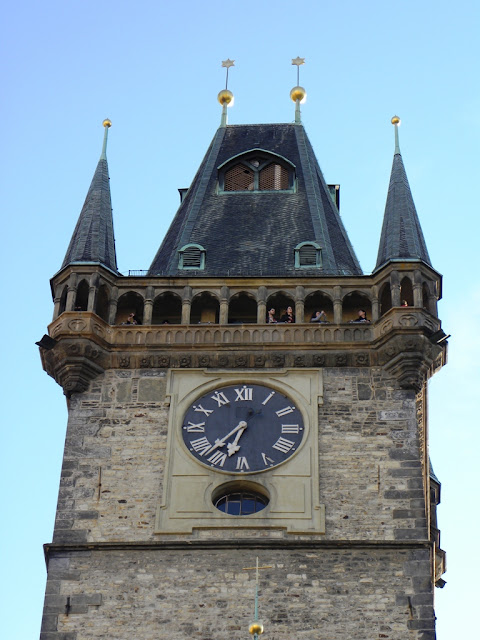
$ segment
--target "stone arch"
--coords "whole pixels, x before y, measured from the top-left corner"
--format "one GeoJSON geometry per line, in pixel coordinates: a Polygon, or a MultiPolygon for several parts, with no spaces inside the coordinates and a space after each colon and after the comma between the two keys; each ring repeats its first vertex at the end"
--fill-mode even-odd
{"type": "Polygon", "coordinates": [[[191,306],[190,323],[193,324],[206,324],[211,323],[218,324],[219,320],[219,302],[216,296],[210,292],[206,291],[196,294],[192,300],[191,306]]]}
{"type": "Polygon", "coordinates": [[[128,317],[131,313],[133,313],[138,324],[143,324],[143,313],[144,301],[141,295],[133,291],[131,291],[123,294],[118,298],[117,311],[115,323],[118,324],[123,324],[127,323],[128,317]]]}
{"type": "Polygon", "coordinates": [[[88,283],[86,279],[82,279],[77,287],[75,300],[74,311],[87,311],[88,306],[89,288],[88,283]]]}
{"type": "Polygon", "coordinates": [[[392,300],[390,283],[386,282],[381,288],[379,298],[379,302],[380,310],[379,315],[382,316],[389,310],[392,308],[392,300]]]}
{"type": "Polygon", "coordinates": [[[327,317],[327,321],[332,322],[334,313],[332,300],[328,295],[321,291],[316,291],[309,294],[305,299],[305,321],[309,322],[314,315],[316,311],[325,311],[327,317]]]}
{"type": "Polygon", "coordinates": [[[228,322],[230,324],[257,323],[257,303],[255,299],[251,294],[242,291],[232,296],[229,303],[228,322]]]}
{"type": "Polygon", "coordinates": [[[414,306],[413,288],[411,279],[407,275],[401,281],[400,286],[400,290],[401,306],[414,306]]]}
{"type": "Polygon", "coordinates": [[[352,291],[344,296],[342,303],[342,322],[352,322],[357,320],[358,316],[358,310],[363,309],[366,311],[367,319],[371,321],[371,302],[367,295],[358,291],[352,291]]]}
{"type": "Polygon", "coordinates": [[[68,285],[64,285],[60,298],[59,312],[58,313],[59,315],[66,311],[66,305],[68,290],[68,285]]]}
{"type": "Polygon", "coordinates": [[[109,293],[107,285],[103,284],[99,287],[97,294],[96,301],[95,310],[96,314],[106,322],[108,322],[109,312],[109,293]]]}
{"type": "Polygon", "coordinates": [[[179,295],[169,291],[162,293],[155,298],[152,311],[152,325],[167,324],[181,324],[182,308],[182,301],[179,295]]]}
{"type": "Polygon", "coordinates": [[[293,296],[290,295],[282,291],[278,291],[268,297],[267,302],[267,313],[271,308],[275,308],[275,316],[279,322],[281,318],[286,312],[287,307],[291,306],[294,313],[295,311],[295,302],[293,296]]]}

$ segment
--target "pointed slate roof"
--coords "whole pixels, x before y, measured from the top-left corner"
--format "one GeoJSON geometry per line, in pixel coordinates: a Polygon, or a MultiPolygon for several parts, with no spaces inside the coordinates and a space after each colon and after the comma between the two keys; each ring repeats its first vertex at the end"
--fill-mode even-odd
{"type": "Polygon", "coordinates": [[[319,244],[322,250],[323,267],[312,267],[311,272],[316,275],[328,275],[363,274],[323,176],[303,126],[298,124],[268,124],[264,125],[231,125],[219,128],[149,270],[150,275],[226,276],[231,275],[257,276],[268,275],[308,275],[311,271],[295,268],[294,249],[299,243],[312,241],[319,244]],[[231,158],[256,149],[281,156],[295,167],[296,187],[291,191],[266,191],[218,192],[218,169],[231,158]],[[205,269],[194,272],[179,270],[179,250],[186,244],[201,245],[206,251],[205,269]]]}
{"type": "Polygon", "coordinates": [[[429,457],[429,474],[431,479],[432,479],[440,485],[442,485],[441,484],[436,475],[433,469],[432,462],[431,464],[431,460],[429,457]]]}
{"type": "Polygon", "coordinates": [[[105,152],[106,144],[106,137],[105,135],[104,147],[73,234],[62,265],[62,269],[72,263],[98,263],[117,273],[117,266],[115,248],[108,166],[105,152]]]}
{"type": "Polygon", "coordinates": [[[391,260],[406,259],[420,260],[431,266],[430,260],[408,181],[398,143],[398,134],[396,128],[396,144],[387,198],[377,260],[375,271],[391,260]]]}

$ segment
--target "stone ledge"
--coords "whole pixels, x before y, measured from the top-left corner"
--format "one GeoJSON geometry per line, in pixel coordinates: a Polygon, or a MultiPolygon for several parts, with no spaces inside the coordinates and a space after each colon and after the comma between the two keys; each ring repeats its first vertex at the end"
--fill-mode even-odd
{"type": "Polygon", "coordinates": [[[389,550],[433,549],[434,543],[426,539],[410,540],[388,540],[380,541],[358,540],[301,540],[271,539],[267,540],[257,539],[238,539],[216,540],[168,540],[145,542],[102,542],[81,544],[55,543],[45,544],[44,549],[47,565],[49,557],[60,553],[102,551],[160,551],[183,550],[234,549],[313,549],[374,549],[389,550]]]}

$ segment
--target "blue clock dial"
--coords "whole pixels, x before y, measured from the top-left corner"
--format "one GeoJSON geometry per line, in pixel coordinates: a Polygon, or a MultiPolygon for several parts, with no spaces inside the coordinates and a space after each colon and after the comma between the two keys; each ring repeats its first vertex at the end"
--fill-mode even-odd
{"type": "Polygon", "coordinates": [[[252,384],[239,384],[219,387],[202,396],[193,403],[185,414],[182,426],[182,434],[184,442],[191,455],[204,464],[219,471],[242,474],[265,471],[286,461],[298,450],[304,436],[304,425],[301,413],[289,397],[264,385],[252,384]]]}

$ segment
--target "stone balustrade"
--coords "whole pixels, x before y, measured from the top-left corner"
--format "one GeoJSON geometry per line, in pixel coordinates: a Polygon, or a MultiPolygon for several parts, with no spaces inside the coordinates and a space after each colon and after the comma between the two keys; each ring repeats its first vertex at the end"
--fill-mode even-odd
{"type": "Polygon", "coordinates": [[[143,345],[167,347],[171,345],[227,345],[263,344],[268,345],[349,343],[370,342],[395,330],[424,329],[432,333],[440,328],[440,321],[422,308],[396,308],[391,310],[375,323],[363,323],[327,324],[315,325],[311,323],[293,324],[263,324],[219,325],[215,324],[189,325],[109,325],[92,312],[64,312],[49,327],[51,337],[58,339],[68,337],[95,337],[106,345],[143,345]]]}

